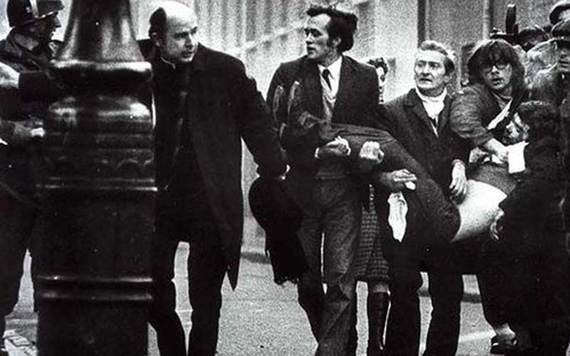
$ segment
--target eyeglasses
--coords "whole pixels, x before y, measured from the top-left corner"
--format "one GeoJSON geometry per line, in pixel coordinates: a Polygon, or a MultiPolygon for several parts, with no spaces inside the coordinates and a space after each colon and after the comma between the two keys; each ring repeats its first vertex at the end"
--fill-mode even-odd
{"type": "Polygon", "coordinates": [[[495,67],[499,70],[505,69],[510,63],[503,61],[499,61],[492,64],[483,64],[482,67],[482,71],[485,73],[489,73],[492,71],[493,67],[495,67]]]}

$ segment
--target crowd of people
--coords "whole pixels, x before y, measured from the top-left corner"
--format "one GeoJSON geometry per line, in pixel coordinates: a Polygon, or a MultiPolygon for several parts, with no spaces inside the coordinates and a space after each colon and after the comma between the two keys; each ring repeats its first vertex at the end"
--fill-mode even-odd
{"type": "MultiPolygon", "coordinates": [[[[285,278],[297,283],[299,305],[305,312],[317,345],[316,356],[356,355],[356,282],[367,282],[368,355],[418,355],[420,347],[420,311],[418,291],[423,282],[421,272],[427,272],[432,309],[424,356],[457,354],[464,272],[477,275],[485,319],[495,332],[489,349],[492,354],[565,356],[570,340],[570,294],[568,234],[570,211],[564,201],[568,193],[570,58],[570,1],[561,0],[550,11],[551,30],[534,27],[523,30],[513,43],[499,38],[483,40],[474,47],[467,62],[468,82],[460,88],[455,87],[456,60],[445,44],[430,40],[418,45],[413,68],[414,87],[387,103],[383,99],[385,78],[390,69],[381,57],[362,63],[344,53],[353,47],[358,18],[343,6],[310,6],[304,27],[306,55],[277,67],[264,101],[240,60],[208,48],[199,42],[197,17],[192,9],[176,1],[165,1],[150,16],[149,39],[140,43],[143,54],[153,67],[153,78],[141,100],[154,108],[157,200],[152,253],[153,300],[149,310],[149,323],[156,331],[161,356],[208,356],[216,354],[222,298],[221,287],[226,274],[233,289],[237,285],[243,222],[241,179],[241,138],[258,164],[259,181],[279,187],[292,199],[301,216],[291,238],[298,242],[305,269],[285,278]],[[188,343],[175,308],[174,259],[180,241],[189,243],[188,286],[193,318],[188,343]]],[[[0,101],[0,262],[0,336],[17,300],[24,254],[38,245],[32,233],[39,206],[35,189],[34,148],[45,134],[40,124],[54,95],[32,102],[15,101],[50,77],[35,75],[45,71],[59,44],[52,39],[63,3],[50,0],[8,0],[7,12],[12,30],[0,45],[0,84],[5,93],[18,93],[0,101]]],[[[9,354],[0,342],[0,356],[9,354]]]]}

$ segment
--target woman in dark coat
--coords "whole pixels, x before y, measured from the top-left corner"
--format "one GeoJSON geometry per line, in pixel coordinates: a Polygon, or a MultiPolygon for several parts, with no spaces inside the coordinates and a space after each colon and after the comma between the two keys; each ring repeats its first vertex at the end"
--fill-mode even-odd
{"type": "Polygon", "coordinates": [[[563,197],[563,178],[562,157],[558,134],[559,130],[557,110],[551,105],[540,101],[533,101],[521,105],[518,111],[523,123],[528,126],[528,143],[524,151],[526,170],[521,175],[515,188],[500,205],[501,211],[491,229],[492,235],[507,253],[500,262],[509,272],[510,280],[506,281],[510,288],[508,309],[510,316],[509,323],[515,327],[517,338],[517,350],[512,354],[523,355],[535,355],[564,356],[570,339],[570,332],[568,304],[569,281],[567,275],[568,263],[562,213],[560,205],[563,197]]]}

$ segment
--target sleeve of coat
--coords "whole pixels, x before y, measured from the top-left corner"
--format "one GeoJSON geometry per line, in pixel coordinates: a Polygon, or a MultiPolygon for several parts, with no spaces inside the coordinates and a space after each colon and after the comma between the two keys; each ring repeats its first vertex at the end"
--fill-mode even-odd
{"type": "Polygon", "coordinates": [[[458,93],[451,105],[450,126],[453,131],[460,137],[469,141],[474,148],[487,142],[493,138],[492,134],[483,126],[482,107],[483,103],[481,99],[480,92],[471,87],[467,87],[458,93]]]}
{"type": "Polygon", "coordinates": [[[500,207],[504,210],[505,214],[503,221],[505,227],[513,228],[514,227],[523,228],[529,224],[533,224],[537,223],[536,218],[537,213],[543,213],[561,191],[561,180],[559,168],[558,156],[554,150],[544,150],[533,157],[528,164],[531,173],[520,182],[517,185],[513,191],[500,203],[500,207]]]}
{"type": "Polygon", "coordinates": [[[279,142],[277,125],[270,113],[268,108],[263,99],[261,94],[257,89],[255,80],[247,76],[243,65],[240,65],[235,76],[231,77],[232,107],[235,111],[237,122],[241,135],[258,166],[258,173],[262,176],[273,177],[285,173],[285,163],[283,151],[279,142]]]}

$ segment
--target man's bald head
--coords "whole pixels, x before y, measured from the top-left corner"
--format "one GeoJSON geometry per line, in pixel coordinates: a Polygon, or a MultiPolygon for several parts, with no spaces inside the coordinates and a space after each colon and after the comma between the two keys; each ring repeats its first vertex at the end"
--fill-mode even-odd
{"type": "Polygon", "coordinates": [[[162,1],[150,17],[150,23],[149,36],[160,50],[162,58],[173,63],[187,63],[192,60],[198,48],[198,44],[197,32],[198,28],[196,15],[193,9],[185,5],[175,1],[162,1]]]}
{"type": "Polygon", "coordinates": [[[160,1],[156,3],[156,10],[151,14],[150,19],[149,37],[152,38],[154,33],[162,37],[167,29],[168,20],[174,17],[185,18],[193,22],[197,23],[197,17],[195,11],[190,7],[177,1],[168,0],[166,1],[160,1]]]}

